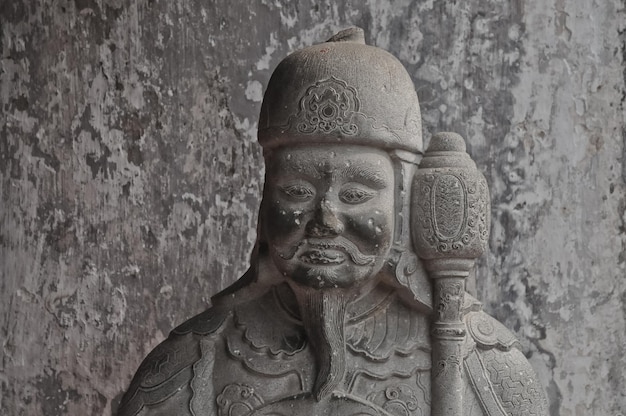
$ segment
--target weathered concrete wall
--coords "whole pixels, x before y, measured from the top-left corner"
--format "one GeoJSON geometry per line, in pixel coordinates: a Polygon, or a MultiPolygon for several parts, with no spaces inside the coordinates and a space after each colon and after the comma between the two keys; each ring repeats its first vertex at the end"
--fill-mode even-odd
{"type": "Polygon", "coordinates": [[[253,241],[263,168],[254,132],[262,93],[273,67],[291,50],[328,38],[335,30],[354,24],[365,28],[370,42],[389,50],[403,61],[414,79],[422,103],[425,134],[450,129],[464,135],[490,183],[493,196],[493,232],[490,252],[478,268],[478,293],[487,309],[517,333],[551,398],[551,415],[616,415],[626,410],[626,280],[626,198],[624,49],[626,19],[623,1],[551,0],[512,1],[472,0],[455,2],[371,0],[367,2],[301,1],[233,1],[9,0],[0,3],[1,46],[0,227],[0,413],[11,415],[111,415],[140,360],[178,323],[206,308],[210,295],[234,281],[244,270],[253,241]]]}

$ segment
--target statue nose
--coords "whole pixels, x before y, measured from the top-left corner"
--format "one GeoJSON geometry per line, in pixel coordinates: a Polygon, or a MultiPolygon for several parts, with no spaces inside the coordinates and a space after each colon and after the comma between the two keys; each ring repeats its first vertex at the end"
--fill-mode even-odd
{"type": "Polygon", "coordinates": [[[344,225],[339,219],[335,207],[325,199],[322,199],[315,212],[314,218],[307,223],[305,231],[306,231],[307,235],[314,237],[334,237],[340,235],[344,230],[344,225]]]}

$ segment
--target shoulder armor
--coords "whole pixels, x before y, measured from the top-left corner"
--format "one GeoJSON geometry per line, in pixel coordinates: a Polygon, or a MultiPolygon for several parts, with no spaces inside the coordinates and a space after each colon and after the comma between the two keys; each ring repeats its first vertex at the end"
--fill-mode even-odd
{"type": "Polygon", "coordinates": [[[483,312],[470,312],[465,317],[465,321],[469,334],[476,344],[476,348],[470,351],[464,362],[465,369],[470,383],[482,408],[487,416],[548,416],[546,397],[542,387],[539,383],[536,374],[527,359],[520,350],[520,344],[512,333],[494,318],[483,312]]]}
{"type": "Polygon", "coordinates": [[[508,351],[514,346],[519,348],[519,343],[513,334],[503,325],[494,318],[481,311],[482,312],[470,312],[465,317],[465,322],[469,333],[480,349],[487,349],[496,348],[504,351],[508,351]]]}
{"type": "Polygon", "coordinates": [[[169,337],[155,348],[144,360],[137,371],[128,389],[121,402],[117,416],[133,416],[139,413],[144,406],[157,404],[163,402],[178,392],[184,386],[189,384],[193,378],[193,366],[202,356],[200,341],[203,336],[216,332],[222,325],[226,319],[227,313],[222,313],[213,309],[209,309],[184,323],[172,331],[169,337]]]}
{"type": "Polygon", "coordinates": [[[220,329],[228,314],[228,312],[221,308],[217,308],[210,308],[199,314],[191,318],[173,330],[171,334],[178,335],[184,335],[190,333],[198,335],[208,335],[213,333],[220,329]]]}
{"type": "Polygon", "coordinates": [[[473,350],[466,359],[464,365],[474,391],[484,411],[487,416],[548,416],[548,408],[545,393],[537,378],[536,374],[520,350],[514,348],[504,351],[494,348],[487,350],[473,350]]]}

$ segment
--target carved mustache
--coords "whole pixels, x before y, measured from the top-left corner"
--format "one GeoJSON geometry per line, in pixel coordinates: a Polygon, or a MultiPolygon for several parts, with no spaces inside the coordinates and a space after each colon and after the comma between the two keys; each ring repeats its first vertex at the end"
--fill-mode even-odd
{"type": "Polygon", "coordinates": [[[301,241],[285,252],[279,252],[279,256],[287,261],[293,259],[296,255],[300,256],[312,250],[337,250],[342,251],[347,254],[355,265],[369,265],[374,263],[376,259],[376,255],[369,255],[362,253],[354,243],[340,236],[331,240],[327,239],[309,238],[301,241]]]}

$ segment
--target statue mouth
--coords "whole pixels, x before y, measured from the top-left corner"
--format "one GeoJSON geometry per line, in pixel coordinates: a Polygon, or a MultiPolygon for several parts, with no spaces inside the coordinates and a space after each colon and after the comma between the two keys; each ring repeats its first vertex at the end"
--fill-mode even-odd
{"type": "Polygon", "coordinates": [[[300,260],[305,263],[319,265],[338,265],[344,263],[346,259],[346,255],[342,251],[334,250],[333,249],[329,250],[311,249],[313,250],[308,250],[302,253],[299,257],[300,260]]]}

